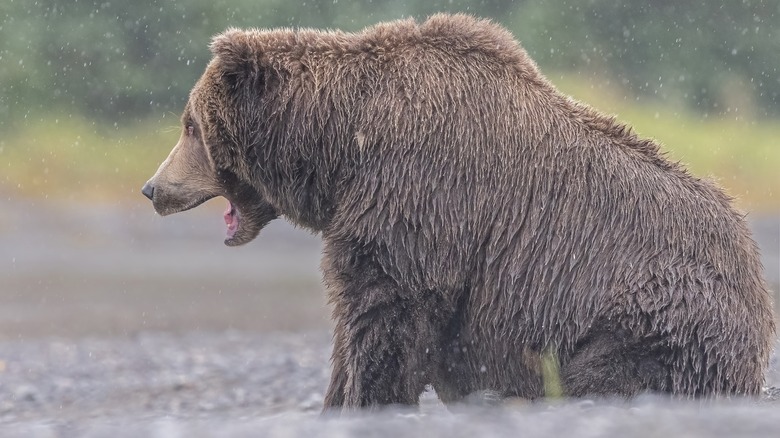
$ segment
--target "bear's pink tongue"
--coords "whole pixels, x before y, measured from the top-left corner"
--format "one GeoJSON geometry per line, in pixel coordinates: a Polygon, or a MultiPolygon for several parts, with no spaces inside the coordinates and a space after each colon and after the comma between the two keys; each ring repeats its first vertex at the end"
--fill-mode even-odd
{"type": "Polygon", "coordinates": [[[230,201],[228,201],[228,205],[226,210],[224,214],[224,219],[227,226],[227,237],[232,238],[235,234],[238,228],[239,223],[237,211],[230,201]]]}

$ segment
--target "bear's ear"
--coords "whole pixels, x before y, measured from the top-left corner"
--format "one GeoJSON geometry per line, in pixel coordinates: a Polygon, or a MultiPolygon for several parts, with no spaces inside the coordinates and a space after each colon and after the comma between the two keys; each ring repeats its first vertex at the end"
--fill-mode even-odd
{"type": "Polygon", "coordinates": [[[263,68],[261,60],[262,55],[258,50],[259,48],[253,42],[251,31],[245,31],[234,28],[230,28],[212,39],[210,47],[212,53],[219,61],[225,74],[238,82],[246,80],[251,80],[255,81],[262,78],[263,74],[263,68]]]}

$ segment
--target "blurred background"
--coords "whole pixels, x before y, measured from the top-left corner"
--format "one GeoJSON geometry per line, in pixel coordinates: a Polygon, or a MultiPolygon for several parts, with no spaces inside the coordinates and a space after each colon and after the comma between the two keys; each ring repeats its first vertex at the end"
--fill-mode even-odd
{"type": "Polygon", "coordinates": [[[184,0],[180,1],[4,0],[0,5],[0,339],[23,339],[42,336],[123,336],[146,330],[300,330],[328,327],[328,312],[318,270],[320,244],[316,237],[276,220],[255,242],[239,249],[223,247],[222,200],[212,200],[200,209],[160,219],[138,191],[175,143],[179,134],[178,118],[191,88],[211,56],[207,47],[211,36],[229,27],[317,27],[355,31],[376,22],[413,16],[419,19],[437,11],[459,11],[490,18],[510,29],[559,89],[634,126],[641,135],[659,140],[672,159],[682,161],[698,176],[715,178],[745,211],[760,245],[770,286],[778,291],[780,263],[780,0],[713,2],[590,0],[437,0],[424,2],[392,0],[184,0]]]}

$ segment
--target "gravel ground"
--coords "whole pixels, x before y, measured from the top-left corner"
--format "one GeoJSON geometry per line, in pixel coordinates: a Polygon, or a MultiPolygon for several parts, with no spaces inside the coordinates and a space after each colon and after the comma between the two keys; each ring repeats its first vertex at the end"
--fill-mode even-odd
{"type": "MultiPolygon", "coordinates": [[[[641,398],[628,403],[581,401],[528,404],[513,401],[491,408],[475,405],[444,408],[431,392],[424,395],[419,410],[393,410],[326,419],[318,416],[328,379],[330,324],[318,272],[320,244],[316,238],[277,220],[254,243],[238,249],[222,247],[222,202],[212,202],[197,210],[165,218],[156,217],[144,200],[118,205],[75,205],[8,198],[0,209],[0,437],[86,437],[313,436],[335,437],[392,436],[466,437],[479,436],[670,436],[775,436],[780,434],[780,391],[775,390],[761,401],[740,400],[714,403],[677,403],[655,398],[641,398]]],[[[780,289],[780,219],[766,216],[752,221],[773,291],[780,289]]],[[[780,387],[780,365],[775,357],[767,383],[780,387]]]]}
{"type": "MultiPolygon", "coordinates": [[[[396,410],[336,418],[321,418],[319,414],[328,375],[329,333],[320,331],[301,334],[252,334],[234,331],[221,333],[145,333],[121,339],[84,338],[76,340],[5,341],[1,343],[0,426],[3,436],[36,437],[64,436],[159,437],[234,436],[322,436],[327,437],[362,436],[515,436],[521,430],[524,436],[661,436],[683,432],[687,436],[774,436],[780,424],[780,402],[771,400],[706,403],[681,403],[649,397],[621,403],[596,402],[588,400],[530,404],[512,401],[490,408],[474,404],[446,409],[431,392],[423,395],[419,410],[396,410]]],[[[769,379],[778,383],[780,376],[776,362],[769,379]]]]}
{"type": "Polygon", "coordinates": [[[49,418],[65,423],[85,418],[156,415],[172,416],[237,411],[245,411],[257,416],[265,416],[287,411],[319,411],[327,378],[329,337],[325,331],[302,334],[250,334],[237,332],[209,333],[192,332],[182,335],[166,333],[144,333],[128,338],[18,341],[0,342],[0,355],[3,371],[0,383],[0,422],[28,421],[49,418]]]}

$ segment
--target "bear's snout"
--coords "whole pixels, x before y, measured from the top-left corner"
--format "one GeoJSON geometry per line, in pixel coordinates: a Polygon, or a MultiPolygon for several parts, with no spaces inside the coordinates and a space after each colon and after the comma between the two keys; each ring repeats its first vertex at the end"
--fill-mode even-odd
{"type": "Polygon", "coordinates": [[[150,200],[153,200],[154,190],[154,186],[148,182],[143,186],[143,187],[140,192],[150,200]]]}

